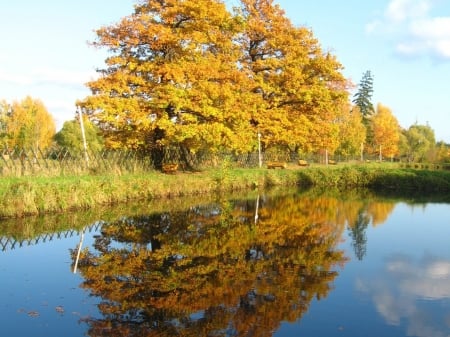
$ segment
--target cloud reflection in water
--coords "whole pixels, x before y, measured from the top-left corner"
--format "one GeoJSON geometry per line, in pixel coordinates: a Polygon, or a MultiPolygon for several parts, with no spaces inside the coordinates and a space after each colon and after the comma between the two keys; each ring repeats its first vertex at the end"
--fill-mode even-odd
{"type": "Polygon", "coordinates": [[[357,280],[357,287],[359,291],[370,295],[379,314],[391,325],[406,325],[408,336],[427,337],[450,337],[450,260],[425,255],[421,260],[417,261],[405,255],[394,255],[387,259],[383,269],[375,276],[368,278],[361,278],[357,280]]]}

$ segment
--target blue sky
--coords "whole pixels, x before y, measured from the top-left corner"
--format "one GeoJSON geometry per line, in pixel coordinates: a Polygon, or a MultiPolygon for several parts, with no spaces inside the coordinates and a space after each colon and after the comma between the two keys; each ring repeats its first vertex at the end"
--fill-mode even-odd
{"type": "MultiPolygon", "coordinates": [[[[450,4],[449,0],[314,0],[276,0],[294,24],[310,27],[324,50],[330,50],[344,66],[344,74],[357,86],[365,70],[370,70],[374,78],[373,104],[380,103],[390,108],[404,129],[416,123],[429,124],[435,131],[436,139],[450,143],[450,4]]],[[[60,127],[64,121],[74,118],[76,100],[83,98],[90,93],[84,84],[96,76],[95,69],[104,66],[105,51],[88,46],[87,42],[95,38],[94,29],[113,23],[132,12],[135,0],[80,0],[76,1],[54,0],[19,0],[0,2],[0,39],[3,48],[0,54],[0,98],[8,101],[19,100],[28,95],[42,100],[60,127]]],[[[234,0],[224,0],[230,5],[234,0]]]]}

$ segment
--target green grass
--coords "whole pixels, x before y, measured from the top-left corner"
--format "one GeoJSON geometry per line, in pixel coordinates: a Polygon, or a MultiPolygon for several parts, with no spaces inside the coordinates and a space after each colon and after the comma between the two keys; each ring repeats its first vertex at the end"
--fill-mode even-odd
{"type": "Polygon", "coordinates": [[[91,209],[95,206],[119,204],[135,200],[149,200],[194,195],[278,186],[322,187],[355,188],[363,187],[381,191],[390,191],[432,193],[450,192],[450,171],[434,171],[400,168],[390,165],[368,165],[313,166],[308,168],[292,167],[286,170],[280,169],[272,170],[264,169],[241,169],[225,167],[199,172],[181,172],[171,175],[153,172],[143,174],[105,175],[5,178],[0,179],[0,217],[20,217],[32,215],[63,212],[69,210],[91,209]]]}

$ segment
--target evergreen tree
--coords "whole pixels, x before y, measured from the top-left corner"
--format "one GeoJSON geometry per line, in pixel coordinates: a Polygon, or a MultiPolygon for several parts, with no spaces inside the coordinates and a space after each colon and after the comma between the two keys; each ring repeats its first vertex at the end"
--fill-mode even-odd
{"type": "Polygon", "coordinates": [[[349,235],[352,240],[352,244],[354,251],[355,255],[361,262],[366,254],[367,248],[367,239],[366,230],[370,222],[370,218],[365,212],[361,211],[358,215],[358,218],[354,225],[349,228],[349,235]]]}
{"type": "Polygon", "coordinates": [[[371,117],[374,113],[374,109],[373,105],[371,101],[373,92],[373,77],[370,71],[366,71],[363,76],[358,86],[358,90],[354,96],[353,103],[358,106],[363,117],[363,121],[365,122],[366,126],[371,117]]]}

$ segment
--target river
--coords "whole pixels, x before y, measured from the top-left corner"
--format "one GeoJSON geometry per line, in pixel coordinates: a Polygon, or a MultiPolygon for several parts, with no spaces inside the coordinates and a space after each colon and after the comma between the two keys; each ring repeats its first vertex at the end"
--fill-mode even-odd
{"type": "Polygon", "coordinates": [[[137,205],[130,205],[84,213],[67,214],[0,222],[0,270],[2,335],[7,336],[284,336],[389,336],[446,337],[450,335],[450,203],[434,198],[417,200],[411,197],[381,197],[367,191],[338,192],[279,190],[192,199],[175,199],[137,205]]]}

